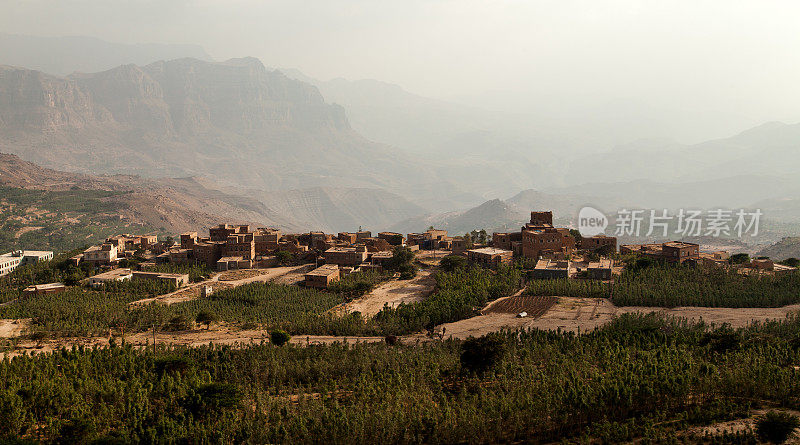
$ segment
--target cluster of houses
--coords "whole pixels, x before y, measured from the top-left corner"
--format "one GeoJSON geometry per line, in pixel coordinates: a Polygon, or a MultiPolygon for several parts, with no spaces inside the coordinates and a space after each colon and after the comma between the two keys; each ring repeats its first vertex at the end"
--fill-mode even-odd
{"type": "MultiPolygon", "coordinates": [[[[219,224],[208,229],[208,236],[201,237],[194,231],[181,234],[179,240],[160,241],[153,235],[119,235],[108,238],[104,243],[89,248],[71,259],[76,265],[84,261],[103,268],[103,272],[88,279],[92,286],[100,286],[103,282],[142,279],[166,281],[180,287],[188,283],[188,275],[148,272],[147,266],[162,263],[182,264],[199,263],[219,272],[237,269],[265,268],[278,266],[280,256],[293,255],[303,262],[316,264],[305,276],[305,286],[323,288],[351,273],[364,270],[382,270],[387,262],[392,260],[394,250],[398,245],[413,250],[437,250],[465,257],[470,264],[493,268],[521,259],[528,264],[528,277],[534,279],[570,278],[577,277],[607,280],[622,269],[611,258],[617,251],[617,238],[603,235],[582,237],[568,228],[554,226],[552,211],[533,211],[529,221],[516,232],[495,232],[487,245],[474,245],[470,235],[450,237],[447,231],[432,228],[422,233],[408,233],[382,232],[373,237],[371,231],[343,232],[334,235],[316,231],[301,234],[283,233],[277,228],[252,228],[248,225],[219,224]],[[134,256],[147,258],[138,271],[119,266],[122,260],[134,256]]],[[[675,263],[710,266],[728,265],[728,252],[701,252],[698,244],[678,241],[654,244],[621,245],[618,252],[675,263]]],[[[0,256],[0,275],[26,259],[47,258],[47,252],[14,253],[0,256]]],[[[779,273],[795,269],[767,260],[755,260],[742,268],[762,273],[779,273]]],[[[32,289],[31,292],[46,292],[50,289],[32,289]]]]}

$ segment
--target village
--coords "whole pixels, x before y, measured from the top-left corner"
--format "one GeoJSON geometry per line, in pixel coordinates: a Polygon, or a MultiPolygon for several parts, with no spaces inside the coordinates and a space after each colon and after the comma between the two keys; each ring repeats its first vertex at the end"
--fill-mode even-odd
{"type": "MultiPolygon", "coordinates": [[[[461,257],[467,264],[491,269],[516,264],[525,269],[525,280],[566,279],[611,280],[623,270],[622,256],[635,256],[661,262],[703,267],[736,268],[740,273],[777,274],[790,272],[797,269],[765,258],[732,263],[728,251],[704,252],[698,244],[679,241],[617,246],[617,238],[604,235],[583,237],[575,230],[554,226],[552,211],[532,211],[530,221],[515,232],[496,232],[482,245],[469,234],[450,237],[447,231],[431,228],[421,233],[380,232],[375,236],[369,231],[331,233],[313,232],[299,234],[283,233],[277,228],[252,228],[248,225],[221,224],[208,229],[208,236],[200,236],[195,231],[160,240],[154,235],[115,235],[69,259],[73,265],[87,264],[100,271],[82,282],[96,289],[111,281],[148,280],[169,283],[177,289],[190,284],[189,274],[151,271],[155,266],[166,264],[178,265],[197,264],[217,273],[275,268],[289,263],[304,266],[302,279],[295,282],[306,287],[323,289],[351,274],[372,271],[381,272],[394,257],[397,247],[439,258],[461,257]],[[134,257],[143,261],[133,263],[134,257]]],[[[14,251],[0,256],[0,275],[8,274],[18,266],[53,259],[53,252],[31,251],[14,251]]],[[[24,294],[56,293],[68,288],[63,282],[31,285],[24,294]]],[[[204,289],[204,295],[210,294],[214,289],[204,289]]]]}

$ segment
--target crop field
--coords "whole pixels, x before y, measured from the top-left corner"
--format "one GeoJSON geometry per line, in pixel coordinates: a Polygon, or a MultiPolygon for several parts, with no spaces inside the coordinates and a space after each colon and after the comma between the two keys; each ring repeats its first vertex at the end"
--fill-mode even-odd
{"type": "Polygon", "coordinates": [[[558,298],[553,296],[542,296],[524,295],[522,296],[512,296],[507,298],[492,305],[483,312],[486,313],[516,313],[526,312],[529,317],[540,317],[545,313],[557,302],[558,298]]]}

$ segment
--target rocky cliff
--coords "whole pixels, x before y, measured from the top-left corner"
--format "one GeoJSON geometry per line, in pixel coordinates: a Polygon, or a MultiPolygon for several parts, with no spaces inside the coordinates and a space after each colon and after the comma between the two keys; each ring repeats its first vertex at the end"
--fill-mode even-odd
{"type": "Polygon", "coordinates": [[[18,154],[25,159],[51,168],[96,173],[128,173],[152,176],[203,175],[234,185],[271,189],[283,189],[313,187],[376,187],[400,191],[411,188],[419,179],[428,180],[424,168],[417,168],[384,146],[365,140],[351,129],[342,108],[325,102],[316,87],[266,69],[257,59],[246,58],[217,63],[187,58],[153,63],[145,66],[125,65],[103,72],[58,77],[27,69],[6,66],[0,67],[0,151],[18,154]]]}

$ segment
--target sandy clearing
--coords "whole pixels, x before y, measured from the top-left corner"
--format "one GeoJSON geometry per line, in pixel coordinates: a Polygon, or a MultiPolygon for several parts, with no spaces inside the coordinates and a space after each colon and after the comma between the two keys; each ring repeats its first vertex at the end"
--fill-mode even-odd
{"type": "MultiPolygon", "coordinates": [[[[471,336],[478,336],[503,329],[528,329],[557,330],[575,332],[587,332],[606,324],[615,316],[627,313],[647,313],[658,312],[666,315],[685,318],[692,322],[703,322],[716,325],[727,323],[736,328],[746,326],[756,321],[762,322],[768,320],[782,320],[790,313],[800,311],[800,304],[776,308],[724,308],[690,307],[663,308],[649,307],[616,307],[608,299],[558,297],[558,302],[539,318],[518,318],[513,314],[490,313],[436,327],[440,333],[444,327],[445,336],[456,338],[465,338],[471,336]]],[[[488,307],[508,296],[491,303],[488,307]]]]}
{"type": "Polygon", "coordinates": [[[422,300],[432,293],[436,283],[432,271],[428,269],[421,269],[415,278],[408,280],[393,279],[380,285],[367,294],[344,305],[341,310],[348,312],[360,312],[366,317],[372,317],[382,310],[384,306],[395,307],[403,303],[410,303],[422,300]]]}
{"type": "Polygon", "coordinates": [[[21,336],[32,320],[29,318],[27,319],[0,319],[0,338],[8,338],[17,337],[21,336]]]}

